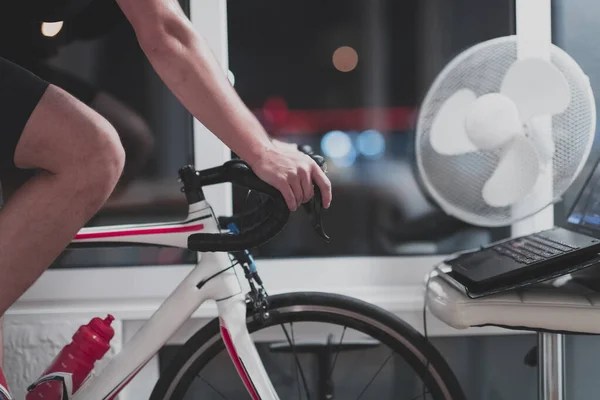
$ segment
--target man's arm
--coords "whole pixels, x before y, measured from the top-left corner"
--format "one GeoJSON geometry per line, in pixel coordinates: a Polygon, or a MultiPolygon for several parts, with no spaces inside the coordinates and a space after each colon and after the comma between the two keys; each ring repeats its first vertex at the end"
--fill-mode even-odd
{"type": "Polygon", "coordinates": [[[325,208],[329,206],[331,199],[331,189],[329,180],[313,161],[303,154],[273,144],[260,123],[246,107],[230,84],[208,45],[196,31],[176,0],[116,0],[135,30],[140,46],[161,78],[188,110],[231,149],[250,165],[257,175],[280,190],[292,211],[314,196],[312,182],[317,183],[322,191],[325,208]]]}
{"type": "Polygon", "coordinates": [[[267,148],[271,148],[272,144],[260,124],[243,104],[229,83],[224,73],[204,39],[196,34],[189,20],[176,0],[118,0],[119,5],[134,28],[140,45],[154,68],[166,84],[193,115],[200,120],[240,157],[251,163],[267,148]]]}

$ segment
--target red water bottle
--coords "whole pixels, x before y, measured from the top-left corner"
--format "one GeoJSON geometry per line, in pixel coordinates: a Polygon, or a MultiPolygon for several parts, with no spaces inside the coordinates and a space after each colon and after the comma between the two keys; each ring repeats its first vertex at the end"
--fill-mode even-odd
{"type": "Polygon", "coordinates": [[[63,391],[67,390],[69,396],[75,393],[93,370],[95,362],[103,358],[110,348],[110,342],[114,335],[114,331],[110,324],[115,318],[109,314],[104,320],[96,317],[87,324],[80,327],[72,338],[72,342],[65,346],[38,380],[28,388],[29,392],[26,397],[27,400],[62,400],[63,391]]]}

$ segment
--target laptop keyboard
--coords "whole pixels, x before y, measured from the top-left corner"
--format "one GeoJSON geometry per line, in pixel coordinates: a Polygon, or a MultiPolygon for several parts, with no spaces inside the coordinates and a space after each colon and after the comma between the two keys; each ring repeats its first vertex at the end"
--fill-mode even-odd
{"type": "Polygon", "coordinates": [[[507,241],[490,248],[502,255],[507,256],[519,263],[528,264],[541,261],[570,252],[579,248],[575,245],[568,243],[560,242],[546,238],[537,234],[533,234],[528,236],[507,241]]]}

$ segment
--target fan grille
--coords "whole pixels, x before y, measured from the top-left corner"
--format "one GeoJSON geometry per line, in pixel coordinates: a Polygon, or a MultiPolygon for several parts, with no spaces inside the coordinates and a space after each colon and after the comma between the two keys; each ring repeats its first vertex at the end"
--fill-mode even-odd
{"type": "MultiPolygon", "coordinates": [[[[509,68],[517,59],[516,36],[508,36],[481,43],[460,54],[445,67],[431,87],[421,107],[417,124],[416,151],[420,174],[431,195],[447,213],[473,224],[484,226],[504,226],[534,214],[550,203],[541,205],[532,198],[536,193],[529,194],[518,208],[489,206],[484,200],[481,193],[484,185],[494,171],[499,161],[499,150],[483,151],[454,156],[448,156],[437,153],[430,144],[430,129],[435,116],[445,101],[457,91],[464,88],[470,89],[478,96],[499,91],[504,76],[509,68]]],[[[553,117],[552,124],[556,150],[553,159],[553,200],[559,199],[581,170],[590,151],[595,127],[595,106],[587,78],[572,58],[556,46],[551,46],[551,61],[565,76],[569,84],[572,99],[568,108],[562,113],[553,117]]]]}

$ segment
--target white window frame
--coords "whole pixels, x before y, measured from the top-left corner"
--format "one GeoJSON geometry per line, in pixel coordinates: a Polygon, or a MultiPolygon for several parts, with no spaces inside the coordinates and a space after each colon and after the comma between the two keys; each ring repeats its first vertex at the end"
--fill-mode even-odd
{"type": "MultiPolygon", "coordinates": [[[[537,57],[549,60],[550,46],[552,42],[552,20],[551,16],[552,0],[516,0],[515,14],[516,18],[516,28],[518,43],[518,58],[537,57]]],[[[512,236],[519,236],[546,229],[552,228],[554,224],[554,206],[550,205],[533,216],[512,225],[512,236]]],[[[551,129],[551,119],[549,116],[545,122],[546,129],[551,129]]],[[[552,201],[551,197],[546,200],[552,201]]]]}
{"type": "MultiPolygon", "coordinates": [[[[226,0],[190,0],[190,18],[194,26],[206,39],[222,68],[224,74],[227,75],[229,66],[228,53],[227,7],[226,0]]],[[[230,150],[198,120],[194,118],[194,156],[196,168],[200,170],[217,166],[231,159],[230,150]]],[[[231,184],[223,184],[207,187],[204,191],[206,196],[217,215],[231,215],[233,207],[232,191],[231,184]]]]}

